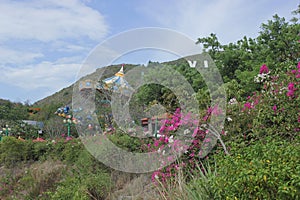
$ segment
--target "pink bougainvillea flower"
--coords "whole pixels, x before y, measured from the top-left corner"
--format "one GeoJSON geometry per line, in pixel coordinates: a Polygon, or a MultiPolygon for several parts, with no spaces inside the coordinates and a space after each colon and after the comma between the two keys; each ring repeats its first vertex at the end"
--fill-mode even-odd
{"type": "Polygon", "coordinates": [[[201,149],[198,154],[200,157],[203,155],[203,151],[201,149]]]}
{"type": "Polygon", "coordinates": [[[288,85],[288,91],[286,95],[289,97],[294,97],[294,93],[296,89],[295,88],[294,83],[290,82],[288,85]]]}
{"type": "Polygon", "coordinates": [[[156,172],[153,172],[151,177],[152,181],[152,182],[156,183],[156,182],[159,178],[161,175],[162,174],[158,171],[154,171],[156,172]]]}
{"type": "Polygon", "coordinates": [[[287,93],[288,98],[289,97],[293,97],[294,95],[294,90],[289,90],[287,93]]]}
{"type": "Polygon", "coordinates": [[[220,108],[216,105],[213,109],[212,112],[213,115],[217,116],[221,114],[222,114],[222,109],[220,108]]]}
{"type": "Polygon", "coordinates": [[[294,90],[294,83],[289,83],[288,86],[288,90],[294,90]]]}
{"type": "Polygon", "coordinates": [[[199,129],[197,126],[193,132],[192,137],[196,137],[197,133],[198,133],[199,129]]]}
{"type": "Polygon", "coordinates": [[[164,132],[166,128],[167,127],[163,125],[162,127],[161,125],[161,128],[159,130],[160,133],[164,132]]]}
{"type": "Polygon", "coordinates": [[[211,113],[213,110],[212,106],[211,108],[210,106],[207,110],[207,114],[211,114],[211,113]]]}
{"type": "Polygon", "coordinates": [[[245,108],[251,109],[252,107],[251,103],[250,102],[246,102],[244,105],[244,109],[245,108]]]}
{"type": "Polygon", "coordinates": [[[211,141],[211,138],[206,138],[203,142],[207,143],[211,141]]]}
{"type": "Polygon", "coordinates": [[[272,108],[275,114],[276,114],[277,108],[277,106],[275,104],[272,108]]]}
{"type": "Polygon", "coordinates": [[[255,99],[254,104],[255,105],[257,105],[259,103],[259,99],[255,99]]]}
{"type": "Polygon", "coordinates": [[[66,141],[72,140],[72,137],[68,136],[66,137],[66,141]]]}
{"type": "Polygon", "coordinates": [[[267,68],[266,64],[263,64],[260,69],[260,72],[258,73],[263,74],[267,74],[269,71],[268,66],[267,68]]]}
{"type": "MultiPolygon", "coordinates": [[[[210,117],[208,116],[213,115],[217,116],[221,114],[222,113],[222,109],[218,107],[218,105],[213,106],[215,107],[208,107],[207,112],[207,116],[210,117]]],[[[205,121],[208,119],[204,119],[205,121]]]]}
{"type": "Polygon", "coordinates": [[[155,140],[154,145],[156,147],[160,146],[159,145],[159,140],[155,140]]]}
{"type": "Polygon", "coordinates": [[[170,131],[174,131],[175,129],[176,128],[172,125],[173,126],[169,126],[168,129],[170,131]]]}
{"type": "Polygon", "coordinates": [[[206,115],[203,117],[203,121],[207,121],[209,117],[210,116],[206,115]]]}
{"type": "Polygon", "coordinates": [[[297,68],[300,69],[300,62],[298,62],[297,68]]]}

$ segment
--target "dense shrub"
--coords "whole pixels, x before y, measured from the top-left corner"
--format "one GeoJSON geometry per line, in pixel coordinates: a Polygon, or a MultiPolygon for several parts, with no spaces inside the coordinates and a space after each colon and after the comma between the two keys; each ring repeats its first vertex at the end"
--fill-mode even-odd
{"type": "Polygon", "coordinates": [[[141,152],[141,146],[143,142],[143,140],[141,139],[129,136],[128,134],[121,131],[122,130],[116,130],[118,131],[114,134],[108,136],[109,139],[117,146],[126,150],[130,152],[141,152]]]}
{"type": "MultiPolygon", "coordinates": [[[[256,81],[261,87],[261,91],[254,91],[250,97],[249,95],[246,99],[239,101],[235,101],[228,106],[227,113],[227,118],[226,129],[230,138],[238,135],[243,137],[248,142],[270,136],[280,135],[284,139],[294,140],[300,131],[300,112],[299,108],[300,92],[300,61],[297,66],[290,66],[287,72],[282,72],[268,71],[268,73],[261,73],[257,72],[256,81]]],[[[261,69],[268,66],[263,65],[261,69]]]]}
{"type": "Polygon", "coordinates": [[[77,160],[73,162],[72,170],[69,170],[67,177],[62,181],[58,185],[54,192],[48,192],[49,198],[54,199],[105,199],[108,195],[112,187],[111,182],[110,175],[106,168],[98,162],[85,150],[78,153],[77,160]]]}
{"type": "Polygon", "coordinates": [[[215,189],[214,193],[218,195],[219,199],[291,199],[300,199],[300,178],[299,174],[300,168],[300,147],[298,143],[290,143],[279,139],[269,138],[244,148],[240,148],[239,144],[232,143],[231,156],[216,155],[217,169],[217,175],[211,183],[215,189]]]}
{"type": "Polygon", "coordinates": [[[5,137],[2,140],[1,144],[0,142],[0,163],[1,163],[7,167],[10,167],[14,165],[18,162],[22,161],[31,156],[27,155],[31,152],[32,152],[30,145],[27,145],[23,142],[13,137],[5,137]]]}

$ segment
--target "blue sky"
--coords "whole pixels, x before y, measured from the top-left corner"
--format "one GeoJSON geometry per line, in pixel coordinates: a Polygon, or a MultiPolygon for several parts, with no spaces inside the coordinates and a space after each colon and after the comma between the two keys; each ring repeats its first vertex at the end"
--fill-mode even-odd
{"type": "MultiPolygon", "coordinates": [[[[7,99],[17,102],[23,102],[28,100],[32,103],[56,92],[74,82],[81,65],[92,50],[105,39],[125,31],[136,28],[153,27],[168,28],[183,33],[195,41],[200,37],[208,36],[211,32],[216,33],[221,43],[234,42],[244,36],[257,37],[261,23],[271,19],[274,14],[290,19],[292,10],[296,10],[299,0],[255,0],[251,1],[241,0],[157,0],[146,1],[138,0],[123,1],[119,0],[35,0],[0,0],[0,92],[0,98],[7,99]]],[[[151,61],[161,61],[170,57],[164,54],[149,52],[145,51],[123,57],[121,62],[135,63],[151,61]]]]}

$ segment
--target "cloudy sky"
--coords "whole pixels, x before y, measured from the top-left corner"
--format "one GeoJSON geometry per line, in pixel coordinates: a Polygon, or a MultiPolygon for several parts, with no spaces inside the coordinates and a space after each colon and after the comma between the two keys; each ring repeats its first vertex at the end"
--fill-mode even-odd
{"type": "MultiPolygon", "coordinates": [[[[244,36],[253,37],[257,36],[261,23],[271,19],[274,14],[290,19],[292,10],[296,10],[299,0],[254,0],[250,1],[242,0],[156,0],[147,1],[137,0],[122,1],[118,0],[33,0],[0,0],[0,98],[7,99],[17,102],[23,102],[28,100],[32,103],[54,93],[63,88],[68,86],[74,82],[82,64],[91,51],[101,42],[121,32],[136,28],[149,27],[157,27],[166,28],[181,32],[196,41],[200,37],[208,36],[211,32],[216,33],[222,43],[234,42],[244,36]]],[[[139,60],[137,55],[125,57],[122,61],[135,63],[148,61],[139,60]]],[[[163,60],[163,56],[156,54],[152,54],[149,60],[163,60]]]]}

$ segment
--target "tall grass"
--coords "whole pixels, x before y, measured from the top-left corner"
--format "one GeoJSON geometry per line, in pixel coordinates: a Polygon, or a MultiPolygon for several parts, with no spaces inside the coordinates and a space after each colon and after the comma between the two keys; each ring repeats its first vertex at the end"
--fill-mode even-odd
{"type": "Polygon", "coordinates": [[[211,181],[215,178],[216,174],[216,166],[212,167],[208,162],[201,162],[196,164],[196,168],[188,170],[179,169],[176,175],[164,183],[158,180],[157,181],[156,189],[160,195],[160,199],[167,200],[211,200],[216,198],[214,194],[214,189],[211,185],[211,181]],[[188,171],[188,173],[184,173],[184,171],[188,171]]]}

